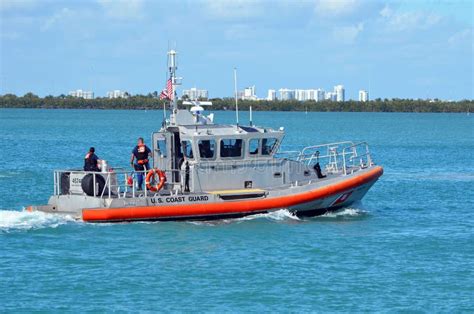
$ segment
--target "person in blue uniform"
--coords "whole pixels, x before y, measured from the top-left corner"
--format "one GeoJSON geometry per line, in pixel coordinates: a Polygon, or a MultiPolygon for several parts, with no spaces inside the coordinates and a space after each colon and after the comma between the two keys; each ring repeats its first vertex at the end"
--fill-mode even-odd
{"type": "Polygon", "coordinates": [[[89,152],[85,155],[84,162],[84,171],[90,171],[99,172],[100,170],[98,166],[99,160],[99,159],[95,153],[95,149],[94,147],[90,147],[89,152]]]}
{"type": "MultiPolygon", "coordinates": [[[[144,140],[140,137],[137,144],[132,151],[131,159],[130,162],[133,168],[137,171],[142,171],[150,169],[149,165],[149,161],[148,159],[151,155],[151,150],[144,144],[144,140]]],[[[138,189],[142,191],[143,179],[143,173],[137,173],[137,177],[138,189]]]]}

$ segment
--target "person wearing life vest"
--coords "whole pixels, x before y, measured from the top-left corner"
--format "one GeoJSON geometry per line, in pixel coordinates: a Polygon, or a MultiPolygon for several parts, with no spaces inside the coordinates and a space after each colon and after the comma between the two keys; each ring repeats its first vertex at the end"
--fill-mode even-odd
{"type": "Polygon", "coordinates": [[[99,160],[99,159],[95,153],[95,149],[94,147],[90,147],[89,152],[85,155],[84,162],[84,171],[90,171],[99,172],[100,170],[98,166],[99,160]]]}
{"type": "Polygon", "coordinates": [[[138,190],[141,190],[143,183],[143,174],[141,171],[150,170],[149,163],[148,159],[151,155],[151,150],[144,144],[144,140],[140,137],[138,140],[137,146],[133,149],[130,162],[132,166],[136,171],[140,171],[137,175],[138,190]]]}

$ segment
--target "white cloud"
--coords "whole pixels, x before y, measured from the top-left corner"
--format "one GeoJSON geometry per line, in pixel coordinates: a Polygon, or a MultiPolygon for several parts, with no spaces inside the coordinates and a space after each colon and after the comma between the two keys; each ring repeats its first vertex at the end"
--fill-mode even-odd
{"type": "Polygon", "coordinates": [[[387,5],[379,12],[382,17],[386,18],[390,17],[393,13],[393,10],[387,5]]]}
{"type": "Polygon", "coordinates": [[[21,10],[30,9],[35,7],[41,2],[38,0],[0,0],[0,11],[17,10],[21,10]]]}
{"type": "Polygon", "coordinates": [[[337,16],[346,15],[355,12],[361,1],[351,0],[317,0],[315,4],[315,13],[321,16],[337,16]]]}
{"type": "Polygon", "coordinates": [[[347,43],[351,43],[355,41],[357,37],[364,29],[364,24],[362,23],[357,23],[359,24],[348,26],[336,27],[333,31],[333,35],[335,40],[339,42],[347,43]]]}
{"type": "Polygon", "coordinates": [[[472,29],[464,29],[464,30],[457,32],[451,36],[449,37],[448,42],[450,45],[455,46],[461,44],[468,43],[472,43],[470,44],[474,45],[474,41],[472,39],[473,34],[472,29]]]}
{"type": "Polygon", "coordinates": [[[112,18],[119,19],[126,19],[141,18],[144,13],[144,0],[98,0],[98,3],[102,6],[105,11],[106,15],[112,18]]]}
{"type": "Polygon", "coordinates": [[[205,7],[204,11],[209,14],[214,18],[227,19],[231,19],[251,17],[255,17],[260,15],[264,13],[263,5],[263,1],[257,0],[205,0],[204,3],[205,7]]]}
{"type": "Polygon", "coordinates": [[[0,39],[11,40],[15,40],[20,38],[23,36],[20,33],[16,32],[2,32],[4,31],[0,32],[0,39]]]}
{"type": "Polygon", "coordinates": [[[255,34],[255,30],[251,27],[248,25],[240,24],[236,24],[238,25],[231,25],[225,32],[225,38],[230,40],[234,39],[246,39],[251,37],[255,34]]]}
{"type": "Polygon", "coordinates": [[[72,12],[71,10],[67,8],[63,8],[50,17],[46,19],[39,29],[42,31],[46,31],[62,20],[68,18],[72,16],[72,12]]]}
{"type": "Polygon", "coordinates": [[[379,13],[381,17],[383,22],[387,27],[389,29],[395,31],[404,31],[416,29],[428,29],[437,24],[442,20],[441,16],[436,14],[419,11],[395,12],[386,5],[379,13]]]}

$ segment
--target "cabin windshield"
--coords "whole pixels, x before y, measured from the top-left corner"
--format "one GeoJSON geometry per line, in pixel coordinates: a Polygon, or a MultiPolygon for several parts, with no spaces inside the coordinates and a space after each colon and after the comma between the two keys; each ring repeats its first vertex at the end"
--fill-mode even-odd
{"type": "Polygon", "coordinates": [[[249,142],[249,154],[252,155],[258,155],[259,151],[260,140],[258,139],[251,139],[249,142]]]}
{"type": "Polygon", "coordinates": [[[277,140],[276,138],[265,138],[263,139],[262,140],[262,155],[270,155],[272,154],[274,149],[276,148],[277,140]]]}
{"type": "Polygon", "coordinates": [[[199,155],[201,159],[211,159],[215,158],[215,150],[216,144],[215,140],[199,140],[198,144],[199,150],[199,155]]]}
{"type": "Polygon", "coordinates": [[[243,144],[242,146],[243,140],[241,139],[222,139],[220,142],[220,157],[226,158],[233,157],[241,157],[243,149],[243,144]]]}

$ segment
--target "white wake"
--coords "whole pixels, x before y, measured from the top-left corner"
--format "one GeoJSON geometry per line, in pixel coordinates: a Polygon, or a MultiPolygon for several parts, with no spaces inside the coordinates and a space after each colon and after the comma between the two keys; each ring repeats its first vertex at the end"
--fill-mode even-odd
{"type": "Polygon", "coordinates": [[[279,210],[267,213],[257,214],[247,216],[240,218],[233,218],[221,219],[205,221],[189,221],[189,223],[197,225],[203,225],[214,226],[218,225],[227,224],[237,223],[259,219],[264,219],[276,221],[300,221],[300,219],[284,208],[279,210]]]}
{"type": "Polygon", "coordinates": [[[345,209],[340,209],[342,210],[328,212],[320,216],[314,217],[317,218],[329,218],[350,217],[354,217],[366,215],[368,212],[361,209],[355,208],[343,208],[345,209]]]}
{"type": "Polygon", "coordinates": [[[62,225],[75,221],[71,216],[67,216],[54,214],[48,214],[41,212],[16,211],[14,210],[0,210],[0,232],[24,231],[45,228],[55,228],[62,225]]]}
{"type": "MultiPolygon", "coordinates": [[[[77,222],[73,217],[69,216],[54,214],[49,214],[41,212],[34,212],[10,210],[0,210],[0,233],[4,232],[25,231],[46,228],[53,228],[73,222],[77,222]]],[[[252,215],[241,218],[216,220],[214,221],[192,221],[188,223],[199,225],[215,225],[236,223],[260,219],[265,219],[278,222],[305,221],[307,218],[301,219],[299,218],[286,209],[282,209],[268,213],[252,215]]],[[[349,217],[347,218],[362,216],[367,214],[365,210],[354,208],[347,208],[334,212],[330,212],[313,218],[340,218],[349,217]]]]}
{"type": "Polygon", "coordinates": [[[261,219],[261,218],[278,221],[293,220],[300,220],[298,217],[286,209],[281,209],[279,210],[267,213],[252,215],[237,219],[238,220],[248,220],[261,219]]]}
{"type": "Polygon", "coordinates": [[[267,213],[251,215],[245,217],[239,218],[221,219],[217,220],[205,221],[190,221],[189,223],[197,225],[202,225],[215,226],[225,224],[229,224],[255,220],[259,219],[263,219],[270,220],[278,222],[305,222],[314,221],[320,219],[335,219],[333,218],[342,219],[348,219],[367,216],[368,212],[362,209],[358,208],[346,208],[336,211],[331,211],[319,216],[310,217],[306,217],[300,218],[295,215],[286,209],[282,209],[275,211],[267,213]]]}

